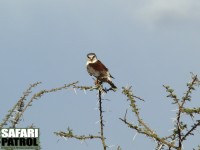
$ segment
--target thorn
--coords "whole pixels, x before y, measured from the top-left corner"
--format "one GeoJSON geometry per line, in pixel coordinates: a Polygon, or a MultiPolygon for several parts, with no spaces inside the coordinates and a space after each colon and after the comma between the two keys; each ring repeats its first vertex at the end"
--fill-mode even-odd
{"type": "Polygon", "coordinates": [[[87,144],[86,140],[83,140],[83,141],[86,145],[87,146],[88,146],[88,142],[87,144]]]}
{"type": "Polygon", "coordinates": [[[111,146],[107,146],[110,148],[115,147],[115,145],[109,145],[111,146]]]}
{"type": "Polygon", "coordinates": [[[175,109],[173,110],[169,110],[172,111],[178,111],[180,109],[175,109]]]}
{"type": "Polygon", "coordinates": [[[96,120],[95,124],[98,124],[100,121],[101,120],[97,121],[96,120]]]}
{"type": "Polygon", "coordinates": [[[158,148],[158,150],[162,150],[161,149],[163,145],[162,143],[158,148]]]}
{"type": "Polygon", "coordinates": [[[59,138],[57,141],[57,144],[60,140],[59,138]]]}
{"type": "Polygon", "coordinates": [[[133,140],[133,143],[138,133],[136,131],[136,134],[134,136],[132,140],[133,140]]]}
{"type": "Polygon", "coordinates": [[[184,149],[183,143],[182,145],[182,149],[184,149]]]}
{"type": "Polygon", "coordinates": [[[176,118],[170,118],[174,124],[175,121],[176,123],[176,118]]]}
{"type": "Polygon", "coordinates": [[[76,88],[73,88],[74,91],[77,96],[76,88]]]}
{"type": "Polygon", "coordinates": [[[62,136],[62,137],[65,141],[69,141],[68,140],[66,137],[62,136]]]}
{"type": "Polygon", "coordinates": [[[103,99],[101,100],[108,101],[112,101],[109,99],[103,99]]]}
{"type": "Polygon", "coordinates": [[[108,110],[104,112],[112,112],[112,110],[108,109],[108,110]]]}
{"type": "Polygon", "coordinates": [[[200,134],[200,131],[197,129],[196,129],[199,134],[200,134]]]}
{"type": "Polygon", "coordinates": [[[108,123],[108,121],[103,120],[103,122],[108,123]]]}
{"type": "Polygon", "coordinates": [[[83,90],[86,96],[86,94],[87,94],[85,89],[83,90]]]}
{"type": "Polygon", "coordinates": [[[128,110],[129,109],[126,109],[125,116],[124,115],[124,120],[126,120],[127,116],[126,118],[128,110]]]}
{"type": "Polygon", "coordinates": [[[154,137],[153,139],[156,144],[158,144],[158,143],[154,137]]]}
{"type": "Polygon", "coordinates": [[[174,129],[170,129],[167,131],[172,131],[177,128],[172,128],[174,129]]]}
{"type": "Polygon", "coordinates": [[[95,111],[99,109],[98,108],[94,108],[95,111]]]}

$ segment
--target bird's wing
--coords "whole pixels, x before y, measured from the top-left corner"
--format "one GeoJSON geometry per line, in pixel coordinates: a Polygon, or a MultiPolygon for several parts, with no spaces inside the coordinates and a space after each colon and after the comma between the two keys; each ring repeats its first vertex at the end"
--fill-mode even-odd
{"type": "Polygon", "coordinates": [[[104,77],[108,77],[115,78],[111,75],[110,75],[109,71],[106,67],[102,62],[98,60],[97,62],[93,63],[89,63],[87,66],[87,70],[89,74],[94,76],[98,78],[99,77],[106,78],[104,77]]]}
{"type": "Polygon", "coordinates": [[[95,63],[92,63],[91,65],[95,70],[104,71],[108,71],[108,70],[103,63],[99,60],[95,63]]]}
{"type": "Polygon", "coordinates": [[[114,78],[109,72],[108,68],[102,63],[100,63],[102,62],[98,60],[98,66],[105,76],[107,73],[108,75],[109,76],[114,79],[114,78]]]}

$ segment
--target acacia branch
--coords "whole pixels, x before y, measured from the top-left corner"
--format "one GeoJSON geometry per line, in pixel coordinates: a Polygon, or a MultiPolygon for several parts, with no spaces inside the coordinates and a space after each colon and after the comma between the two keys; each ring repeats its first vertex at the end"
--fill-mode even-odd
{"type": "Polygon", "coordinates": [[[183,96],[181,103],[178,109],[179,109],[178,113],[177,114],[177,123],[176,123],[178,135],[179,145],[179,149],[183,148],[182,147],[182,133],[181,124],[180,120],[183,107],[187,99],[189,101],[191,100],[191,96],[189,95],[193,92],[191,91],[194,90],[194,87],[196,83],[196,81],[198,81],[197,75],[196,75],[192,78],[192,82],[187,84],[188,88],[188,89],[185,94],[185,96],[183,96]]]}
{"type": "Polygon", "coordinates": [[[151,138],[153,138],[157,141],[168,146],[169,147],[177,149],[177,147],[172,143],[168,142],[164,139],[159,137],[158,136],[157,134],[148,132],[143,129],[138,127],[139,126],[135,126],[127,121],[126,119],[118,118],[125,123],[128,127],[134,129],[139,133],[143,134],[151,138]]]}
{"type": "Polygon", "coordinates": [[[32,91],[31,92],[32,88],[33,88],[40,84],[41,84],[41,82],[37,82],[33,84],[29,84],[31,85],[25,90],[27,91],[24,91],[22,96],[13,107],[5,117],[3,120],[3,121],[0,125],[0,129],[4,127],[6,125],[7,125],[8,120],[12,117],[14,112],[16,111],[14,110],[17,110],[19,114],[21,112],[24,106],[24,103],[26,102],[24,102],[29,95],[32,91]]]}
{"type": "Polygon", "coordinates": [[[182,110],[182,113],[185,113],[191,116],[193,116],[193,114],[200,114],[200,107],[196,108],[182,108],[181,112],[182,110]]]}
{"type": "Polygon", "coordinates": [[[144,126],[146,130],[152,134],[154,134],[154,131],[149,128],[143,121],[140,117],[139,110],[137,107],[135,98],[137,98],[142,99],[138,97],[133,95],[133,93],[131,89],[131,87],[125,88],[126,87],[121,88],[123,89],[122,93],[125,94],[130,102],[130,107],[131,105],[132,110],[137,118],[137,119],[141,126],[142,124],[143,128],[144,126]]]}
{"type": "Polygon", "coordinates": [[[69,138],[73,138],[78,140],[82,140],[95,139],[101,139],[101,136],[89,135],[88,136],[84,135],[77,135],[73,134],[72,130],[69,128],[68,127],[68,132],[64,132],[62,131],[58,132],[54,132],[54,134],[58,135],[57,136],[69,138]]]}
{"type": "Polygon", "coordinates": [[[182,137],[181,141],[186,140],[186,137],[192,134],[193,131],[199,126],[200,126],[200,121],[197,121],[197,123],[195,123],[189,131],[182,137]]]}
{"type": "Polygon", "coordinates": [[[178,148],[173,144],[175,143],[168,142],[166,138],[161,138],[149,127],[148,126],[141,118],[140,116],[139,109],[137,108],[135,97],[132,92],[131,87],[127,88],[125,88],[123,87],[122,93],[127,96],[128,100],[130,101],[130,105],[136,117],[138,122],[141,127],[140,127],[137,125],[135,125],[135,126],[127,121],[126,116],[126,112],[123,120],[121,117],[120,120],[122,121],[129,127],[136,130],[137,132],[145,135],[152,138],[158,142],[168,146],[170,148],[176,148],[174,149],[178,148]]]}
{"type": "Polygon", "coordinates": [[[91,134],[87,136],[85,135],[77,135],[73,134],[72,130],[69,128],[68,127],[68,132],[62,132],[64,131],[57,132],[53,132],[58,136],[69,138],[73,138],[79,140],[96,139],[100,139],[102,141],[103,149],[106,150],[107,146],[105,142],[104,131],[103,114],[104,110],[103,112],[102,101],[102,92],[105,92],[105,89],[103,89],[102,85],[99,84],[94,87],[90,86],[81,86],[73,85],[73,88],[76,88],[82,90],[89,90],[91,91],[95,89],[96,90],[98,90],[98,94],[99,108],[100,124],[100,136],[92,135],[91,134]]]}
{"type": "Polygon", "coordinates": [[[105,143],[104,131],[103,126],[104,128],[103,117],[102,102],[101,94],[101,90],[98,91],[99,101],[99,105],[100,119],[100,129],[101,139],[103,147],[104,150],[106,150],[106,146],[107,147],[105,143]]]}
{"type": "Polygon", "coordinates": [[[31,103],[35,100],[36,100],[42,96],[47,93],[57,92],[57,91],[69,88],[71,86],[73,86],[79,82],[77,81],[78,82],[74,82],[69,84],[65,84],[65,85],[61,87],[55,88],[48,90],[42,90],[39,92],[35,94],[31,97],[29,101],[26,105],[22,110],[23,111],[18,112],[13,121],[13,127],[14,129],[16,125],[20,120],[20,119],[25,111],[26,111],[29,106],[31,106],[31,103]]]}

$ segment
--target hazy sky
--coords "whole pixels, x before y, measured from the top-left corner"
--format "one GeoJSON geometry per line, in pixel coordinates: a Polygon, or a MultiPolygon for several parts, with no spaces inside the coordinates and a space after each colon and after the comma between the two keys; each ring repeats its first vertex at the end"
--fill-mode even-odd
{"type": "MultiPolygon", "coordinates": [[[[147,123],[161,135],[168,135],[173,127],[171,119],[176,115],[171,110],[176,109],[166,97],[165,89],[161,85],[166,84],[171,85],[176,91],[180,99],[186,88],[186,83],[190,81],[190,71],[200,75],[199,65],[200,47],[200,1],[196,0],[105,0],[98,1],[90,0],[12,0],[0,0],[0,66],[1,70],[0,99],[1,104],[0,113],[0,119],[2,119],[9,109],[15,104],[29,84],[39,81],[44,83],[36,88],[32,93],[45,89],[55,88],[74,81],[79,81],[81,85],[93,85],[93,80],[88,74],[85,67],[87,53],[91,52],[95,52],[100,60],[109,68],[111,73],[115,78],[114,82],[119,88],[117,92],[110,92],[103,97],[112,100],[103,102],[104,108],[107,112],[104,115],[106,121],[105,128],[106,141],[108,145],[116,145],[110,149],[116,150],[117,145],[121,146],[123,150],[137,149],[138,150],[150,150],[155,148],[155,142],[139,134],[133,142],[132,139],[136,132],[128,128],[118,118],[123,117],[126,110],[129,106],[126,98],[121,93],[121,86],[132,85],[136,95],[144,98],[146,102],[138,102],[142,116],[147,123]]],[[[40,128],[42,148],[45,150],[57,149],[62,150],[70,149],[79,150],[102,150],[101,142],[97,140],[82,142],[75,140],[65,140],[54,135],[54,131],[65,131],[69,125],[73,130],[75,134],[97,134],[99,131],[98,116],[96,91],[86,93],[77,90],[77,96],[73,90],[64,90],[64,91],[46,95],[34,102],[32,107],[27,110],[19,127],[25,127],[34,123],[35,126],[40,128]]],[[[188,138],[188,143],[184,144],[185,149],[189,149],[196,148],[199,143],[199,132],[196,137],[188,138]]],[[[200,96],[199,91],[196,92],[192,106],[198,107],[200,103],[198,100],[200,96]]],[[[128,113],[131,122],[134,120],[133,115],[129,109],[128,113]]]]}

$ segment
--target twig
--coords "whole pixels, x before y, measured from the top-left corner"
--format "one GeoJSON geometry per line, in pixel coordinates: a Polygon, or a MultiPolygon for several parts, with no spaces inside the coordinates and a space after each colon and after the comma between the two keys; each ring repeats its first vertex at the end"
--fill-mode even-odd
{"type": "Polygon", "coordinates": [[[127,88],[123,88],[125,87],[121,88],[123,89],[122,93],[127,96],[128,100],[130,101],[130,105],[136,117],[138,122],[139,122],[139,125],[134,126],[134,125],[128,122],[126,118],[127,112],[127,110],[124,117],[124,119],[120,118],[118,118],[122,121],[129,127],[136,130],[137,132],[145,135],[152,138],[157,141],[168,146],[169,147],[176,148],[176,146],[172,143],[169,142],[165,139],[161,138],[149,127],[148,126],[142,119],[140,116],[139,110],[136,104],[136,100],[133,98],[135,98],[131,89],[131,87],[127,88]]]}
{"type": "Polygon", "coordinates": [[[88,136],[82,135],[78,135],[70,134],[60,131],[62,132],[54,132],[54,134],[56,134],[58,136],[69,138],[74,138],[78,140],[82,140],[95,139],[101,139],[101,136],[89,135],[88,136]]]}
{"type": "Polygon", "coordinates": [[[143,130],[144,129],[137,127],[139,126],[135,126],[130,123],[125,119],[119,118],[119,119],[125,123],[128,127],[134,129],[139,133],[143,134],[147,136],[155,139],[159,142],[169,146],[169,147],[176,148],[174,149],[178,148],[173,144],[166,141],[162,138],[159,138],[156,134],[152,134],[143,130]]]}
{"type": "Polygon", "coordinates": [[[54,88],[49,90],[42,90],[39,92],[33,95],[32,97],[20,113],[19,111],[18,113],[14,119],[12,127],[15,128],[16,124],[20,121],[20,119],[25,111],[26,111],[29,106],[31,106],[31,103],[34,102],[32,101],[38,99],[39,98],[45,94],[45,93],[49,93],[58,91],[63,89],[67,89],[68,87],[73,86],[79,82],[77,81],[78,82],[74,82],[70,84],[66,84],[63,86],[58,88],[54,88]]]}
{"type": "Polygon", "coordinates": [[[101,139],[103,147],[104,150],[106,150],[106,146],[107,147],[105,143],[104,131],[103,126],[104,128],[103,119],[103,114],[102,105],[101,90],[98,91],[99,100],[99,104],[100,118],[100,129],[101,139]]]}
{"type": "Polygon", "coordinates": [[[22,113],[21,112],[24,106],[24,102],[29,95],[32,91],[31,92],[32,88],[33,88],[40,84],[41,84],[41,82],[37,82],[33,84],[29,84],[31,85],[25,90],[27,91],[23,92],[23,95],[17,102],[5,117],[3,120],[4,121],[0,124],[0,128],[3,128],[3,126],[7,125],[8,120],[9,120],[17,108],[18,113],[22,113]]]}
{"type": "Polygon", "coordinates": [[[192,82],[188,84],[188,89],[186,93],[185,94],[185,95],[182,99],[181,103],[179,107],[179,110],[177,116],[177,121],[176,125],[178,130],[177,129],[178,134],[179,146],[178,146],[180,150],[181,150],[182,146],[182,132],[180,120],[182,111],[180,110],[182,110],[184,105],[186,101],[186,100],[190,100],[191,99],[190,96],[191,92],[192,94],[192,90],[194,90],[194,86],[197,80],[198,80],[197,76],[198,75],[194,76],[192,82]]]}
{"type": "Polygon", "coordinates": [[[139,97],[134,95],[133,97],[138,99],[142,101],[146,101],[145,100],[139,97]]]}
{"type": "Polygon", "coordinates": [[[199,126],[200,126],[200,121],[197,121],[197,123],[195,123],[189,131],[182,137],[181,141],[185,140],[187,136],[190,136],[188,135],[192,134],[193,131],[199,126]]]}
{"type": "Polygon", "coordinates": [[[102,100],[103,102],[102,96],[102,92],[105,92],[102,86],[100,85],[94,87],[90,86],[86,87],[88,86],[81,86],[73,85],[74,90],[76,88],[77,88],[81,90],[94,90],[94,89],[98,90],[98,100],[100,116],[100,121],[97,122],[100,122],[100,136],[90,135],[89,136],[83,135],[77,135],[73,134],[72,130],[69,128],[68,127],[68,132],[62,132],[64,131],[57,132],[53,132],[58,136],[59,136],[67,138],[74,138],[78,140],[96,139],[101,139],[103,147],[104,150],[108,147],[105,142],[104,132],[104,128],[102,127],[104,127],[103,112],[104,112],[102,106],[102,100]]]}

